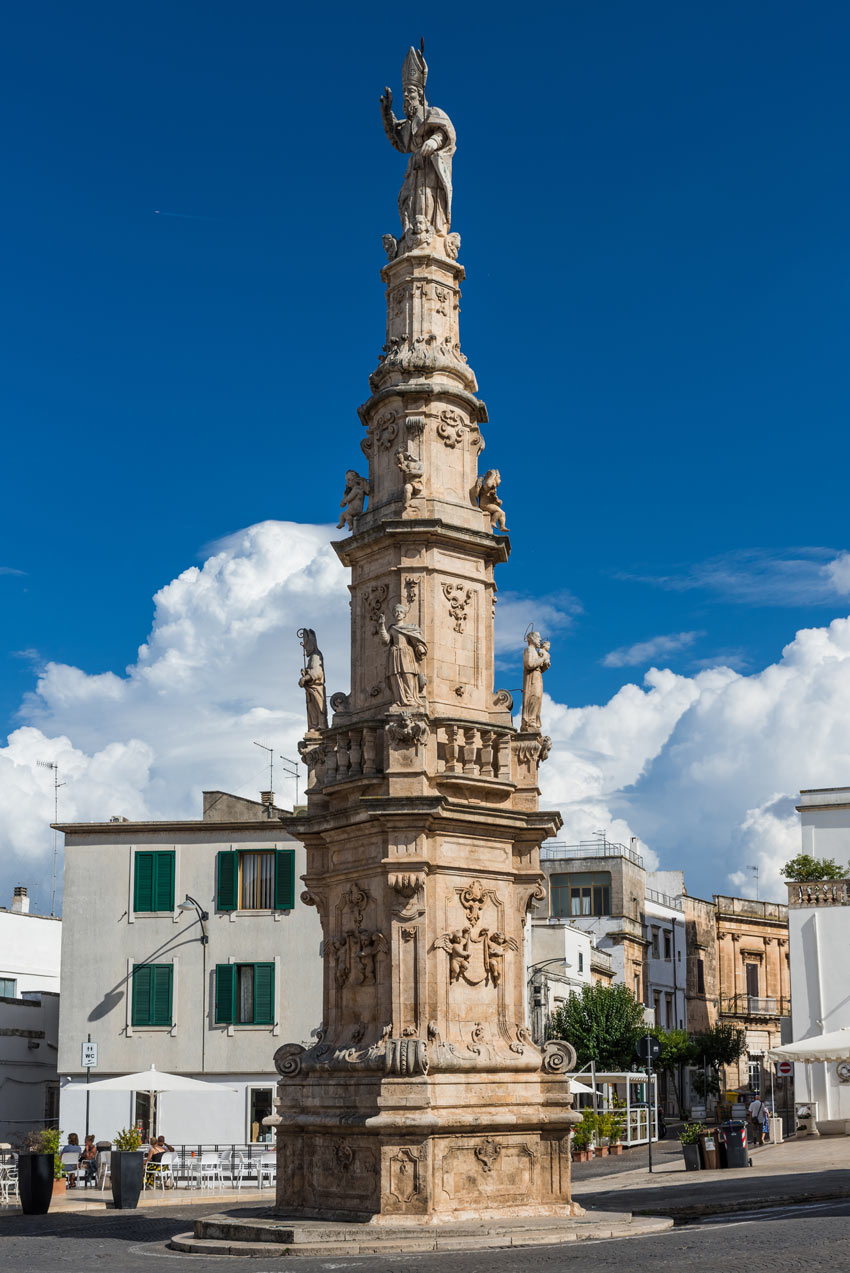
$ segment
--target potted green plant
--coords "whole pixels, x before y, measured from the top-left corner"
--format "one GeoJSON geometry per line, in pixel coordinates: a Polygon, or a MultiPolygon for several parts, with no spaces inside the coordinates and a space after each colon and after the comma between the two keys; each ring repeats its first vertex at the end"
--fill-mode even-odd
{"type": "Polygon", "coordinates": [[[18,1158],[18,1181],[21,1206],[24,1214],[36,1215],[47,1214],[54,1191],[54,1182],[61,1179],[64,1185],[64,1171],[58,1153],[62,1133],[58,1129],[42,1128],[27,1132],[20,1143],[18,1158]]]}
{"type": "Polygon", "coordinates": [[[604,1114],[605,1125],[604,1134],[607,1138],[609,1143],[609,1155],[621,1155],[623,1151],[621,1140],[624,1128],[624,1115],[619,1109],[613,1108],[604,1114]]]}
{"type": "Polygon", "coordinates": [[[573,1161],[583,1162],[588,1160],[590,1156],[590,1148],[594,1133],[593,1112],[585,1109],[582,1113],[582,1122],[574,1126],[572,1131],[573,1151],[573,1161]]]}
{"type": "Polygon", "coordinates": [[[116,1209],[133,1209],[137,1207],[143,1183],[144,1169],[144,1158],[141,1152],[141,1136],[137,1127],[119,1130],[113,1139],[113,1149],[110,1162],[110,1174],[113,1202],[116,1209]]]}
{"type": "Polygon", "coordinates": [[[682,1145],[686,1169],[689,1171],[701,1169],[700,1148],[700,1138],[705,1131],[704,1125],[700,1122],[689,1122],[684,1124],[679,1134],[679,1138],[682,1145]]]}

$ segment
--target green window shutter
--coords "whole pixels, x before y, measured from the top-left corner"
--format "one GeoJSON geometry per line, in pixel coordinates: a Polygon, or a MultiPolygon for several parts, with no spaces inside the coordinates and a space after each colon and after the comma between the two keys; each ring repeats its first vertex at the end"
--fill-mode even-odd
{"type": "Polygon", "coordinates": [[[236,1017],[236,964],[217,964],[215,970],[215,1023],[220,1024],[230,1024],[234,1022],[236,1017]]]}
{"type": "Polygon", "coordinates": [[[134,863],[134,893],[133,910],[140,912],[149,912],[154,910],[154,861],[156,854],[149,852],[136,852],[134,863]]]}
{"type": "Polygon", "coordinates": [[[295,879],[295,850],[277,850],[275,866],[275,909],[280,910],[290,910],[294,908],[295,879]]]}
{"type": "Polygon", "coordinates": [[[151,966],[151,1024],[159,1026],[172,1026],[172,1005],[173,965],[169,964],[151,966]]]}
{"type": "Polygon", "coordinates": [[[227,851],[223,850],[218,852],[217,863],[217,908],[222,911],[232,911],[238,908],[238,853],[234,851],[227,851]]]}
{"type": "Polygon", "coordinates": [[[155,857],[155,866],[153,896],[154,904],[153,909],[157,911],[169,911],[174,909],[175,861],[175,851],[163,851],[150,856],[155,857]]]}
{"type": "Polygon", "coordinates": [[[254,1024],[274,1024],[274,963],[256,963],[254,967],[254,1024]]]}
{"type": "Polygon", "coordinates": [[[151,1024],[150,1013],[151,987],[151,965],[141,965],[133,969],[132,978],[132,989],[131,1022],[132,1026],[146,1026],[151,1024]]]}

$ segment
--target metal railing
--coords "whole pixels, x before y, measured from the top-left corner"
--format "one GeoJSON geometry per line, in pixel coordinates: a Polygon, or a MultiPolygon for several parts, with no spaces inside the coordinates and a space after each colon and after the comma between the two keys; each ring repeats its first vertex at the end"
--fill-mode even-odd
{"type": "Polygon", "coordinates": [[[735,995],[720,999],[720,1014],[741,1017],[780,1017],[790,1015],[790,1000],[782,997],[775,997],[771,996],[763,997],[744,994],[735,995]]]}
{"type": "Polygon", "coordinates": [[[646,899],[668,908],[683,911],[684,907],[683,902],[681,897],[674,897],[658,891],[647,888],[645,892],[646,899]]]}
{"type": "Polygon", "coordinates": [[[644,868],[644,861],[641,855],[621,843],[607,841],[603,836],[595,840],[569,845],[563,842],[553,841],[542,844],[540,852],[542,860],[555,860],[569,858],[584,858],[623,857],[640,867],[644,868]]]}

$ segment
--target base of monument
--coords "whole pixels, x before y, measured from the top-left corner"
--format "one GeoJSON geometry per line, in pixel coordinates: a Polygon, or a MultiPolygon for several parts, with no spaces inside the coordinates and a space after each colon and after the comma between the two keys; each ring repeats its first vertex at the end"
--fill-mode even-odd
{"type": "Polygon", "coordinates": [[[314,1257],[367,1255],[553,1245],[577,1241],[648,1236],[671,1230],[674,1220],[662,1217],[638,1217],[626,1212],[588,1211],[573,1216],[555,1215],[533,1217],[505,1216],[489,1221],[464,1222],[453,1225],[432,1227],[401,1222],[378,1228],[371,1224],[336,1223],[325,1218],[321,1223],[300,1218],[272,1217],[256,1210],[242,1209],[208,1216],[195,1221],[194,1232],[176,1235],[168,1244],[171,1249],[190,1254],[259,1257],[314,1257]]]}

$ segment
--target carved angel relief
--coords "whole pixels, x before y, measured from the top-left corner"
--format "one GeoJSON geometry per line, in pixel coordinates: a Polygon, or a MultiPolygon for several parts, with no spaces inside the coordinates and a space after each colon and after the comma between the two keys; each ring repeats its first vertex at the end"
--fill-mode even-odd
{"type": "Polygon", "coordinates": [[[444,950],[449,957],[449,976],[451,984],[463,981],[472,986],[486,983],[498,988],[503,979],[506,952],[516,952],[519,948],[517,941],[500,930],[493,930],[485,926],[480,927],[477,933],[472,931],[480,922],[482,907],[488,902],[495,906],[499,902],[493,890],[485,890],[479,880],[457,891],[459,902],[467,917],[468,925],[442,934],[434,941],[434,947],[444,950]]]}

